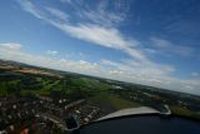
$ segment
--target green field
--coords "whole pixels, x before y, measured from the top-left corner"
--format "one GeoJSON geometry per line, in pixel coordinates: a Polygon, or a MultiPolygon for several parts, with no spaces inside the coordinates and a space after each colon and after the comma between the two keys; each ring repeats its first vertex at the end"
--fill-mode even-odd
{"type": "Polygon", "coordinates": [[[104,92],[105,93],[100,93],[95,96],[88,99],[89,102],[100,105],[100,107],[109,109],[109,111],[108,112],[113,110],[114,111],[122,109],[136,107],[141,106],[141,104],[133,102],[134,101],[129,101],[122,98],[116,95],[112,95],[104,92]]]}
{"type": "Polygon", "coordinates": [[[200,121],[200,113],[194,112],[184,107],[174,106],[170,106],[170,108],[173,114],[175,115],[187,117],[195,119],[199,119],[200,121]]]}

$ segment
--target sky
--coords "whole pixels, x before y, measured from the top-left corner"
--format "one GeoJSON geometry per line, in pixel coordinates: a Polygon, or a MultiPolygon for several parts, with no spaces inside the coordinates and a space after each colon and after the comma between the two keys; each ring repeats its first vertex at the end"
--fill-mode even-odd
{"type": "Polygon", "coordinates": [[[2,0],[0,6],[0,59],[12,60],[38,66],[90,75],[141,84],[164,88],[177,91],[200,95],[200,6],[200,0],[101,0],[50,0],[46,1],[38,0],[2,0]]]}

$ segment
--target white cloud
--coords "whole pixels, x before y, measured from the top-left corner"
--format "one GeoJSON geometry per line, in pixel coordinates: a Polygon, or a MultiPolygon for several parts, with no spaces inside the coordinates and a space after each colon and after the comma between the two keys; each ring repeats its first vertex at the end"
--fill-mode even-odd
{"type": "Polygon", "coordinates": [[[17,0],[17,1],[25,11],[33,15],[39,19],[43,19],[43,15],[44,15],[33,3],[28,0],[17,0]]]}
{"type": "Polygon", "coordinates": [[[26,11],[37,17],[38,13],[40,16],[40,18],[63,31],[69,35],[76,38],[93,43],[95,45],[102,45],[100,46],[121,50],[131,56],[136,60],[146,63],[150,62],[146,56],[144,55],[142,51],[136,48],[136,46],[140,43],[132,38],[131,40],[124,37],[116,28],[112,27],[109,28],[97,25],[91,24],[84,24],[74,25],[70,24],[67,22],[60,21],[60,17],[63,16],[69,16],[67,15],[66,15],[62,12],[56,9],[51,8],[47,8],[52,14],[52,11],[57,14],[60,14],[55,16],[58,18],[50,18],[43,12],[35,7],[32,3],[28,2],[27,3],[27,7],[25,6],[26,2],[22,1],[24,2],[20,2],[25,10],[26,11]],[[34,14],[37,13],[37,15],[34,14]]]}
{"type": "Polygon", "coordinates": [[[193,53],[193,49],[189,47],[186,46],[176,45],[171,42],[167,40],[155,37],[152,37],[151,40],[153,44],[153,47],[157,49],[159,51],[166,52],[164,53],[174,54],[182,56],[189,56],[193,53]]]}
{"type": "MultiPolygon", "coordinates": [[[[95,68],[99,68],[98,67],[97,63],[92,63],[82,60],[77,60],[63,59],[59,59],[55,57],[51,57],[43,55],[35,55],[27,53],[21,50],[5,49],[6,48],[2,45],[0,45],[0,57],[1,59],[5,59],[17,61],[33,65],[42,66],[51,68],[55,69],[59,69],[67,71],[72,71],[76,72],[87,73],[94,70],[95,71],[94,67],[95,68]]],[[[52,54],[57,54],[57,51],[54,51],[50,50],[49,53],[52,54]]],[[[8,44],[14,44],[12,43],[5,43],[8,44]]]]}
{"type": "Polygon", "coordinates": [[[47,50],[47,52],[46,52],[48,55],[55,56],[59,53],[58,52],[54,50],[47,50]]]}
{"type": "Polygon", "coordinates": [[[124,63],[115,62],[107,60],[103,59],[105,60],[102,60],[102,66],[109,66],[109,74],[113,75],[112,76],[112,78],[122,80],[148,85],[164,88],[182,92],[184,92],[196,94],[200,94],[200,92],[199,85],[200,87],[199,79],[188,79],[184,80],[177,78],[174,77],[170,75],[174,70],[174,68],[170,66],[162,66],[164,65],[156,66],[144,66],[140,64],[139,65],[134,63],[130,61],[122,62],[124,63]]]}
{"type": "Polygon", "coordinates": [[[191,76],[192,75],[194,77],[200,76],[199,75],[199,73],[197,72],[192,72],[191,76]]]}
{"type": "Polygon", "coordinates": [[[123,71],[119,70],[111,70],[110,69],[109,74],[114,75],[119,75],[123,74],[123,71]]]}
{"type": "Polygon", "coordinates": [[[70,35],[71,36],[80,39],[93,43],[97,45],[100,45],[104,47],[122,50],[123,51],[129,55],[137,59],[138,60],[147,60],[144,54],[140,50],[136,49],[136,47],[138,44],[138,42],[137,41],[132,39],[131,41],[127,39],[124,38],[117,29],[111,28],[107,28],[101,27],[97,25],[93,25],[89,24],[85,25],[74,26],[63,24],[54,23],[54,25],[55,25],[62,30],[70,35]]]}
{"type": "Polygon", "coordinates": [[[103,2],[101,2],[96,9],[91,9],[82,11],[82,16],[87,18],[90,21],[94,23],[99,25],[103,25],[108,27],[119,24],[121,22],[123,22],[126,17],[125,13],[123,12],[125,11],[121,11],[118,9],[117,11],[113,12],[107,12],[108,4],[107,4],[103,2]]]}
{"type": "Polygon", "coordinates": [[[67,22],[69,17],[69,16],[60,10],[53,8],[49,7],[46,7],[46,10],[55,17],[59,19],[61,21],[67,22]]]}
{"type": "Polygon", "coordinates": [[[89,21],[91,23],[97,24],[102,26],[107,26],[107,27],[120,24],[120,22],[123,22],[126,18],[126,13],[128,12],[129,8],[129,4],[127,1],[121,0],[117,0],[116,2],[110,3],[109,1],[105,0],[95,1],[96,5],[95,3],[92,7],[88,5],[88,3],[83,0],[59,0],[63,3],[65,3],[69,4],[74,11],[75,15],[78,15],[75,17],[80,17],[80,19],[89,21]],[[113,10],[111,11],[110,9],[111,5],[113,10]]]}
{"type": "Polygon", "coordinates": [[[0,47],[4,49],[12,50],[17,51],[15,50],[20,50],[22,47],[22,45],[17,43],[0,43],[0,47]]]}
{"type": "Polygon", "coordinates": [[[71,0],[60,0],[60,2],[65,3],[71,3],[73,1],[71,0]]]}
{"type": "Polygon", "coordinates": [[[120,65],[119,64],[115,62],[105,59],[102,59],[101,62],[101,64],[108,66],[116,67],[120,65]]]}

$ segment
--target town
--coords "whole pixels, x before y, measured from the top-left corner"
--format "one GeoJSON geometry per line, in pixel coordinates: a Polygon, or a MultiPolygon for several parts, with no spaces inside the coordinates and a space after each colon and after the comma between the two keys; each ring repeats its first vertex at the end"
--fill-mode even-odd
{"type": "Polygon", "coordinates": [[[0,97],[0,133],[18,133],[22,134],[29,133],[60,133],[69,132],[66,120],[70,115],[75,117],[79,124],[79,125],[83,125],[93,121],[104,115],[100,108],[94,105],[87,103],[84,99],[69,103],[66,98],[53,99],[49,97],[33,96],[20,97],[20,98],[12,96],[13,97],[0,97]]]}

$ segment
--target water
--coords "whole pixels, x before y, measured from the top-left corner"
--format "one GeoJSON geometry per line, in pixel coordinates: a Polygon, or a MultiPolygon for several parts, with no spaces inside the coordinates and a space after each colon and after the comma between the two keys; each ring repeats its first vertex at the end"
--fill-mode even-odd
{"type": "Polygon", "coordinates": [[[101,122],[92,124],[84,127],[78,132],[81,134],[200,134],[200,122],[195,121],[181,118],[179,117],[174,117],[166,118],[168,117],[150,116],[138,116],[134,117],[131,117],[118,119],[106,121],[101,122]]]}

